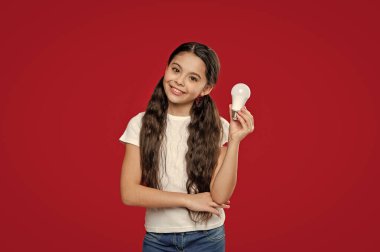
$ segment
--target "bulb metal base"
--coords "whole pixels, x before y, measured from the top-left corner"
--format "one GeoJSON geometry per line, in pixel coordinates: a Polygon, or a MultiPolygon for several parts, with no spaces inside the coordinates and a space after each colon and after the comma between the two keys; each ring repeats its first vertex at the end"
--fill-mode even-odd
{"type": "Polygon", "coordinates": [[[237,114],[238,116],[238,111],[232,110],[232,119],[236,121],[237,120],[238,120],[237,114]]]}

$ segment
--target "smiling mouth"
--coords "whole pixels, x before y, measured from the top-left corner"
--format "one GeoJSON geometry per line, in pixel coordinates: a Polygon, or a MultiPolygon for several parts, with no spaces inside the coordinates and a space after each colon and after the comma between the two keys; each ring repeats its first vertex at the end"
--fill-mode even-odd
{"type": "Polygon", "coordinates": [[[172,90],[176,93],[181,94],[185,93],[184,92],[170,85],[169,85],[172,90]]]}

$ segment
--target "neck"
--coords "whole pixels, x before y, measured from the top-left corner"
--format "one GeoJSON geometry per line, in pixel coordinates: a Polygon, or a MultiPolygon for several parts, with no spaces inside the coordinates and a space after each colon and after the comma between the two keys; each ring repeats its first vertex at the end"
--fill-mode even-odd
{"type": "Polygon", "coordinates": [[[189,116],[192,104],[191,104],[188,106],[177,106],[179,105],[169,103],[168,109],[167,112],[172,115],[177,116],[189,116]]]}

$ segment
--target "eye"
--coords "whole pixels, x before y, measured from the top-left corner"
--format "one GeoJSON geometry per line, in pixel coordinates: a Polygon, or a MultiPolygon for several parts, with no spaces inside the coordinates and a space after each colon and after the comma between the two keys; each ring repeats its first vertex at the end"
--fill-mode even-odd
{"type": "Polygon", "coordinates": [[[171,69],[175,72],[179,72],[180,71],[176,68],[174,67],[171,69]]]}
{"type": "Polygon", "coordinates": [[[198,82],[198,79],[192,76],[190,78],[191,80],[196,82],[197,80],[198,82]]]}

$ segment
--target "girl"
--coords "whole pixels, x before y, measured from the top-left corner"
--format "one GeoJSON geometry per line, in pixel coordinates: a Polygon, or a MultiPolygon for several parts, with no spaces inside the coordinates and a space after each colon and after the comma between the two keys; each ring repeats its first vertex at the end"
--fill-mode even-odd
{"type": "Polygon", "coordinates": [[[130,120],[126,129],[119,140],[127,144],[121,172],[121,198],[125,205],[146,207],[145,222],[146,233],[143,242],[143,251],[225,251],[225,236],[224,225],[225,217],[224,208],[229,208],[229,200],[235,188],[237,177],[238,154],[240,141],[254,129],[253,117],[245,107],[239,112],[237,121],[231,120],[231,105],[229,105],[230,122],[219,116],[217,108],[209,95],[217,81],[220,67],[219,60],[215,52],[205,45],[195,42],[183,43],[171,53],[164,75],[160,80],[154,90],[145,112],[138,113],[130,120]],[[228,141],[228,147],[223,145],[228,141]]]}

